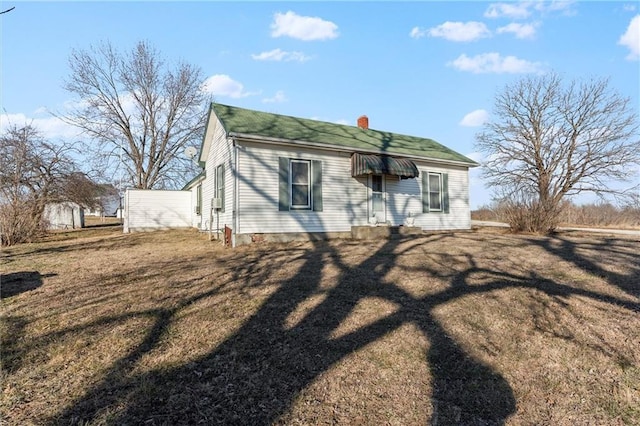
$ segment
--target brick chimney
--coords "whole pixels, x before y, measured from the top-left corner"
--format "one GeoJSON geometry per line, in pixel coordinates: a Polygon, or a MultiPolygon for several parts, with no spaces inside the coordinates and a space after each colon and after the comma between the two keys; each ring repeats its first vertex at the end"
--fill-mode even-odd
{"type": "Polygon", "coordinates": [[[357,120],[357,126],[365,130],[369,128],[369,121],[367,116],[365,115],[361,115],[357,120]]]}

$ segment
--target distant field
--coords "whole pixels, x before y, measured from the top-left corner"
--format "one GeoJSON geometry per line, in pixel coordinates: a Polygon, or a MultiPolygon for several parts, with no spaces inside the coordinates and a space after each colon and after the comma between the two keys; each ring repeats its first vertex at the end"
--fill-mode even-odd
{"type": "Polygon", "coordinates": [[[0,424],[7,425],[46,424],[350,424],[597,425],[640,424],[640,240],[629,237],[562,236],[516,236],[494,231],[441,234],[385,241],[343,241],[258,245],[228,250],[192,230],[122,234],[120,228],[100,227],[54,235],[47,241],[2,250],[2,319],[0,424]]]}
{"type": "MultiPolygon", "coordinates": [[[[577,205],[565,205],[560,215],[558,225],[562,227],[573,227],[592,228],[613,229],[640,230],[640,208],[636,207],[618,207],[608,204],[591,204],[575,206],[577,205]]],[[[483,207],[479,209],[471,211],[471,216],[472,220],[506,222],[508,221],[508,213],[499,207],[493,206],[493,208],[483,207]]]]}

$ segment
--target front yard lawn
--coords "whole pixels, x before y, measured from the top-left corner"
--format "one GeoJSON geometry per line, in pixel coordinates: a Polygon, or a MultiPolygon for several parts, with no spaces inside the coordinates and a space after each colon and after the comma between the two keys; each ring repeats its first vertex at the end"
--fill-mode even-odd
{"type": "Polygon", "coordinates": [[[227,249],[192,230],[126,234],[107,227],[59,235],[40,243],[22,245],[2,250],[2,320],[0,424],[7,425],[44,424],[438,424],[511,425],[640,424],[640,240],[632,238],[558,235],[553,237],[517,236],[494,231],[428,235],[383,241],[349,241],[267,244],[227,249]]]}

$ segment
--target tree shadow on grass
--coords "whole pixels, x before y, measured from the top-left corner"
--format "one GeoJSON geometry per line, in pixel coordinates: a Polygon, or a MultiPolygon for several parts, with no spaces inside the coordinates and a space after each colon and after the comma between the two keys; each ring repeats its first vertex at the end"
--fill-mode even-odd
{"type": "Polygon", "coordinates": [[[572,239],[559,234],[545,239],[529,239],[531,243],[539,246],[556,257],[572,264],[590,274],[603,278],[610,284],[618,288],[631,296],[640,297],[640,241],[632,239],[608,238],[599,239],[595,242],[589,242],[582,240],[578,243],[572,239]],[[605,267],[599,258],[604,252],[615,260],[609,263],[617,264],[619,270],[613,270],[605,267]]]}
{"type": "MultiPolygon", "coordinates": [[[[21,365],[21,357],[19,356],[18,343],[22,338],[24,328],[27,324],[26,320],[19,316],[2,316],[3,331],[0,337],[0,359],[2,371],[13,371],[19,369],[21,365]]],[[[0,299],[6,299],[18,295],[22,293],[34,290],[42,286],[44,278],[57,275],[55,274],[47,274],[43,275],[36,271],[22,271],[13,273],[5,274],[0,274],[0,299]]]]}
{"type": "MultiPolygon", "coordinates": [[[[501,374],[464,350],[446,330],[434,315],[434,308],[469,295],[485,293],[504,288],[532,288],[555,297],[565,297],[576,294],[612,303],[618,303],[616,298],[569,287],[535,275],[519,275],[480,268],[469,258],[467,267],[450,275],[450,285],[443,290],[420,297],[412,295],[385,278],[405,252],[440,237],[417,238],[407,247],[401,246],[405,239],[388,240],[356,266],[348,264],[333,245],[321,242],[315,243],[313,248],[296,254],[302,265],[294,276],[282,282],[252,317],[210,353],[192,362],[139,374],[132,373],[136,361],[156,346],[179,310],[195,301],[190,299],[176,307],[154,313],[155,321],[143,342],[115,364],[105,379],[55,418],[50,423],[89,423],[103,420],[106,411],[108,424],[237,424],[265,425],[279,422],[292,406],[296,397],[321,375],[349,355],[406,324],[415,324],[430,343],[425,360],[432,375],[431,424],[501,424],[516,411],[515,397],[509,384],[501,374]],[[395,312],[339,337],[332,336],[359,302],[368,297],[382,298],[399,307],[395,312]],[[291,314],[305,301],[322,294],[321,301],[294,325],[287,325],[291,314]],[[339,269],[334,285],[329,288],[323,287],[323,270],[328,263],[339,269]],[[472,283],[475,273],[487,277],[481,284],[472,283]]],[[[428,275],[439,275],[438,271],[425,266],[420,270],[428,275]]],[[[628,309],[638,309],[638,304],[621,302],[628,309]]],[[[250,261],[246,270],[257,272],[250,261]]],[[[210,296],[202,293],[197,299],[210,296]]]]}
{"type": "Polygon", "coordinates": [[[18,342],[23,338],[24,330],[28,322],[23,318],[19,316],[8,316],[2,318],[3,331],[0,336],[0,362],[1,370],[8,372],[17,371],[21,366],[22,362],[22,358],[20,355],[19,344],[18,342]]]}
{"type": "Polygon", "coordinates": [[[37,271],[23,271],[6,274],[0,274],[0,297],[3,299],[15,296],[21,293],[33,290],[39,288],[43,283],[42,279],[57,275],[55,274],[48,274],[42,275],[37,271]]]}
{"type": "Polygon", "coordinates": [[[320,243],[303,255],[303,264],[295,276],[283,283],[242,327],[208,355],[192,363],[167,370],[158,370],[138,376],[126,374],[135,361],[154,347],[169,325],[175,312],[164,310],[155,314],[155,322],[142,343],[112,367],[112,373],[56,419],[52,419],[54,423],[80,423],[93,421],[105,410],[115,407],[125,407],[113,418],[113,423],[182,424],[212,423],[229,424],[272,424],[291,407],[294,398],[322,373],[350,354],[377,340],[407,322],[417,323],[432,344],[427,358],[434,380],[432,400],[437,401],[438,421],[443,424],[455,419],[466,423],[499,424],[515,410],[514,396],[507,382],[497,373],[459,348],[429,311],[440,302],[417,300],[384,281],[385,273],[393,267],[400,252],[396,249],[400,240],[391,240],[356,267],[344,265],[331,245],[320,243]],[[402,307],[398,312],[338,338],[331,338],[331,334],[345,319],[361,299],[368,296],[384,297],[402,307]],[[325,299],[293,327],[286,327],[287,318],[303,301],[321,291],[327,292],[325,299]],[[335,262],[341,271],[336,284],[330,290],[321,290],[322,271],[327,261],[335,262]]]}

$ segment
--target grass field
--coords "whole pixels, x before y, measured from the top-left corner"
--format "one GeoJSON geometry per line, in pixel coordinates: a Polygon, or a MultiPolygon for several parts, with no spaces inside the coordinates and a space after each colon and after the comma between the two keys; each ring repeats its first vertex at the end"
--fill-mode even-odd
{"type": "Polygon", "coordinates": [[[55,234],[46,241],[2,250],[2,355],[0,421],[4,425],[53,424],[346,424],[599,425],[640,424],[640,240],[631,238],[557,235],[553,237],[515,236],[494,231],[428,235],[408,239],[269,244],[227,250],[196,232],[182,231],[124,234],[116,227],[100,227],[89,230],[55,234]]]}

